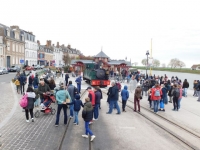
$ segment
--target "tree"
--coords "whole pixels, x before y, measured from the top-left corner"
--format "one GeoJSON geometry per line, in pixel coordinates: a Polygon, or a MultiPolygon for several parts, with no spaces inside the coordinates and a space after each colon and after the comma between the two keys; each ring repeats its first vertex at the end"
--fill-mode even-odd
{"type": "Polygon", "coordinates": [[[185,67],[185,63],[176,58],[172,59],[171,59],[169,64],[167,65],[170,66],[172,67],[170,68],[174,68],[181,67],[179,68],[185,67]]]}
{"type": "Polygon", "coordinates": [[[163,62],[162,67],[165,68],[166,66],[165,62],[164,64],[163,62]]]}
{"type": "Polygon", "coordinates": [[[71,63],[71,59],[68,53],[63,55],[63,60],[65,64],[66,65],[70,65],[71,63]]]}
{"type": "Polygon", "coordinates": [[[131,64],[137,66],[138,64],[138,62],[135,62],[131,64]]]}
{"type": "Polygon", "coordinates": [[[153,59],[153,64],[151,64],[155,67],[159,67],[160,65],[160,61],[156,59],[153,59]]]}
{"type": "Polygon", "coordinates": [[[140,62],[145,66],[147,65],[147,59],[144,59],[140,62]]]}

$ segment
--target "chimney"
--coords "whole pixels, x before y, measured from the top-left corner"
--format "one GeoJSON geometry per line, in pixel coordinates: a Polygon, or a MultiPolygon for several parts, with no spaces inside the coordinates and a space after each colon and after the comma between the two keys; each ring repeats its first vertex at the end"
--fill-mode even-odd
{"type": "Polygon", "coordinates": [[[38,40],[37,39],[37,44],[40,45],[40,41],[38,40]]]}
{"type": "Polygon", "coordinates": [[[46,46],[48,47],[49,43],[48,39],[46,42],[46,46]]]}
{"type": "Polygon", "coordinates": [[[49,40],[49,48],[51,45],[51,40],[49,40]]]}
{"type": "Polygon", "coordinates": [[[67,48],[71,49],[71,45],[69,43],[67,47],[67,48]]]}
{"type": "Polygon", "coordinates": [[[59,48],[59,42],[57,42],[57,48],[59,48]]]}

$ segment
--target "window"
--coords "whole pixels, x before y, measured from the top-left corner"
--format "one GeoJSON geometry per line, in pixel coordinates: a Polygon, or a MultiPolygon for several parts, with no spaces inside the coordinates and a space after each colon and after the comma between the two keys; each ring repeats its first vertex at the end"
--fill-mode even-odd
{"type": "Polygon", "coordinates": [[[21,45],[19,45],[19,51],[21,54],[21,45]]]}
{"type": "Polygon", "coordinates": [[[7,41],[7,50],[10,50],[10,42],[7,41]]]}
{"type": "Polygon", "coordinates": [[[13,47],[12,48],[14,52],[15,50],[15,44],[13,42],[13,47]]]}
{"type": "Polygon", "coordinates": [[[7,36],[10,36],[10,31],[7,27],[7,36]]]}
{"type": "Polygon", "coordinates": [[[16,43],[16,52],[18,52],[18,45],[16,43]]]}
{"type": "Polygon", "coordinates": [[[32,53],[32,57],[35,58],[35,55],[33,51],[32,53]]]}
{"type": "Polygon", "coordinates": [[[13,56],[13,59],[12,64],[14,65],[15,64],[15,60],[13,56]]]}
{"type": "MultiPolygon", "coordinates": [[[[3,55],[3,50],[0,46],[0,55],[3,55]]],[[[0,64],[0,66],[1,66],[1,65],[0,64]]]]}
{"type": "Polygon", "coordinates": [[[16,57],[16,64],[19,64],[18,59],[18,57],[16,57]]]}
{"type": "Polygon", "coordinates": [[[22,47],[21,51],[22,49],[22,53],[24,53],[24,47],[22,45],[21,49],[22,47]]]}

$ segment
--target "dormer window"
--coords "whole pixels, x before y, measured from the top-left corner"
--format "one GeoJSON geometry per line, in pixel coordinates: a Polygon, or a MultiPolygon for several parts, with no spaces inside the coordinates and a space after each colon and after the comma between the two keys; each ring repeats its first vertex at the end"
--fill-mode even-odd
{"type": "Polygon", "coordinates": [[[9,28],[5,29],[7,30],[7,36],[10,36],[10,32],[9,28]]]}

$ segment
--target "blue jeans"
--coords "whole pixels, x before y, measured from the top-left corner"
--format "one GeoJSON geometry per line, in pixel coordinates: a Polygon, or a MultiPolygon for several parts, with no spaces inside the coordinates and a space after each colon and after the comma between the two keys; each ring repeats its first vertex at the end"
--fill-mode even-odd
{"type": "Polygon", "coordinates": [[[59,124],[60,112],[63,107],[64,117],[64,124],[67,124],[67,105],[65,104],[58,104],[57,112],[56,119],[56,123],[54,124],[58,125],[59,124]]]}
{"type": "Polygon", "coordinates": [[[163,97],[163,100],[164,104],[168,104],[168,100],[167,95],[163,97]]]}
{"type": "Polygon", "coordinates": [[[77,89],[79,94],[81,90],[81,84],[77,84],[77,89]]]}
{"type": "Polygon", "coordinates": [[[73,117],[74,107],[74,105],[70,105],[70,116],[73,117]]]}
{"type": "Polygon", "coordinates": [[[153,100],[154,104],[154,112],[158,112],[158,107],[160,100],[153,100]]]}
{"type": "Polygon", "coordinates": [[[180,109],[180,103],[182,99],[181,97],[179,100],[178,98],[178,109],[180,109]]]}
{"type": "Polygon", "coordinates": [[[107,113],[112,113],[113,107],[115,105],[118,112],[119,113],[120,113],[120,109],[117,101],[113,100],[110,100],[109,108],[109,112],[107,113]]]}
{"type": "Polygon", "coordinates": [[[95,104],[94,111],[94,119],[97,119],[99,115],[99,104],[95,104]]]}
{"type": "Polygon", "coordinates": [[[43,103],[44,102],[44,98],[40,98],[40,103],[43,103]]]}
{"type": "Polygon", "coordinates": [[[78,117],[78,115],[79,111],[74,111],[75,119],[74,118],[74,123],[75,123],[79,124],[78,117]]]}
{"type": "Polygon", "coordinates": [[[93,134],[89,127],[89,122],[85,122],[85,133],[87,136],[89,132],[90,136],[94,135],[93,134]]]}
{"type": "Polygon", "coordinates": [[[184,88],[185,96],[186,98],[187,94],[187,88],[184,88]]]}

